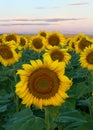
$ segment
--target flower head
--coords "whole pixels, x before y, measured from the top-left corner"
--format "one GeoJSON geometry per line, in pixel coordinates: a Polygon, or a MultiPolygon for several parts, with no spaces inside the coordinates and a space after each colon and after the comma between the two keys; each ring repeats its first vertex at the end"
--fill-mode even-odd
{"type": "Polygon", "coordinates": [[[65,39],[61,33],[57,32],[51,32],[50,34],[49,32],[46,38],[47,42],[47,48],[49,49],[54,46],[57,46],[62,45],[62,47],[65,43],[65,39]]]}
{"type": "Polygon", "coordinates": [[[64,62],[62,63],[68,64],[69,60],[71,59],[71,55],[68,53],[66,49],[61,49],[55,46],[53,47],[44,54],[43,57],[48,59],[48,58],[53,61],[58,60],[58,62],[64,62]]]}
{"type": "Polygon", "coordinates": [[[86,35],[81,33],[78,34],[74,37],[75,41],[76,42],[77,42],[83,38],[87,36],[86,35]]]}
{"type": "Polygon", "coordinates": [[[15,50],[16,48],[12,42],[6,42],[6,44],[2,44],[4,43],[0,44],[0,62],[5,66],[6,66],[16,63],[14,62],[18,62],[18,61],[21,56],[21,54],[17,53],[15,50]]]}
{"type": "Polygon", "coordinates": [[[13,42],[17,43],[19,42],[19,38],[17,34],[13,33],[9,33],[11,34],[3,34],[2,36],[2,40],[4,43],[6,42],[15,41],[13,42]]]}
{"type": "Polygon", "coordinates": [[[80,55],[80,61],[81,65],[83,68],[87,68],[89,70],[93,70],[93,46],[89,47],[88,47],[84,49],[84,50],[80,55]]]}
{"type": "Polygon", "coordinates": [[[28,46],[28,41],[26,37],[24,36],[20,36],[19,40],[20,39],[18,46],[18,49],[21,50],[22,49],[26,49],[28,46]]]}
{"type": "Polygon", "coordinates": [[[44,61],[43,63],[41,60],[38,60],[34,61],[29,61],[31,62],[31,66],[30,64],[24,64],[23,66],[23,70],[18,70],[17,74],[21,75],[20,76],[21,81],[18,82],[16,86],[16,93],[21,99],[22,97],[22,103],[29,107],[33,104],[40,108],[43,108],[41,107],[51,105],[55,106],[58,106],[62,104],[68,96],[66,92],[70,87],[72,83],[72,82],[69,78],[64,75],[64,66],[62,66],[62,63],[58,63],[58,61],[52,62],[48,60],[49,61],[45,60],[44,61]]]}
{"type": "Polygon", "coordinates": [[[36,35],[34,36],[32,36],[29,44],[29,48],[35,51],[40,53],[42,51],[45,49],[46,43],[45,38],[41,37],[43,36],[36,35]]]}
{"type": "Polygon", "coordinates": [[[73,51],[75,51],[75,46],[76,42],[75,42],[74,38],[68,38],[66,42],[68,50],[73,51]]]}
{"type": "Polygon", "coordinates": [[[87,36],[80,38],[80,40],[75,44],[76,52],[78,53],[82,53],[80,52],[84,51],[85,48],[91,46],[93,43],[93,41],[88,37],[87,36]]]}
{"type": "Polygon", "coordinates": [[[47,32],[43,30],[42,30],[38,32],[39,35],[45,38],[47,37],[47,32]]]}

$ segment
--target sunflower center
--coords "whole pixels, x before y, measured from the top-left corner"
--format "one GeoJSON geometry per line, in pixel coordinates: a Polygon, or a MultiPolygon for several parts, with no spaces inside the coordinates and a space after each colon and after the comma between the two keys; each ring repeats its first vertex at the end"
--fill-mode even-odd
{"type": "Polygon", "coordinates": [[[12,35],[7,35],[6,37],[6,41],[9,41],[7,42],[14,40],[16,43],[17,41],[17,39],[15,35],[11,34],[12,35]]]}
{"type": "Polygon", "coordinates": [[[84,47],[87,47],[92,44],[92,43],[84,38],[79,42],[79,47],[82,51],[86,48],[84,47]]]}
{"type": "Polygon", "coordinates": [[[64,56],[61,51],[57,50],[56,50],[51,53],[51,57],[53,61],[57,60],[60,61],[58,62],[63,61],[64,57],[64,56]]]}
{"type": "Polygon", "coordinates": [[[57,93],[59,86],[59,82],[60,84],[57,74],[55,72],[47,68],[39,68],[39,69],[33,72],[30,76],[28,82],[28,87],[30,91],[30,93],[34,94],[32,95],[38,98],[48,99],[49,98],[53,96],[57,93]]]}
{"type": "Polygon", "coordinates": [[[5,59],[9,59],[13,57],[13,54],[9,47],[5,45],[1,45],[0,48],[0,53],[1,57],[5,59]]]}
{"type": "Polygon", "coordinates": [[[25,39],[21,38],[20,41],[20,45],[23,46],[27,43],[26,42],[25,39]]]}
{"type": "Polygon", "coordinates": [[[46,37],[46,33],[45,32],[41,32],[40,35],[44,37],[46,37]]]}
{"type": "Polygon", "coordinates": [[[60,40],[58,36],[55,34],[53,35],[51,35],[48,40],[49,44],[53,46],[58,46],[60,44],[60,40]]]}
{"type": "Polygon", "coordinates": [[[86,58],[88,62],[88,63],[93,64],[93,50],[92,52],[88,54],[86,58]]]}
{"type": "Polygon", "coordinates": [[[35,82],[35,90],[40,93],[45,93],[45,94],[49,92],[51,92],[52,88],[52,83],[49,78],[49,77],[46,76],[48,75],[41,75],[35,82]],[[42,79],[42,80],[41,81],[41,79],[42,79]]]}
{"type": "Polygon", "coordinates": [[[38,49],[42,48],[43,45],[42,40],[43,39],[37,38],[35,39],[34,39],[32,43],[36,49],[38,49]]]}

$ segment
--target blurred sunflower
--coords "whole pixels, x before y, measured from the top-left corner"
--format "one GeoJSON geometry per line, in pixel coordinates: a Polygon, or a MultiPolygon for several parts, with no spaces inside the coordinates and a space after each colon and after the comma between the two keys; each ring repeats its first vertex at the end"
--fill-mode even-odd
{"type": "Polygon", "coordinates": [[[30,49],[35,51],[39,53],[44,50],[46,46],[46,42],[45,38],[41,37],[43,36],[36,35],[34,36],[32,36],[30,42],[29,43],[29,47],[30,49]]]}
{"type": "Polygon", "coordinates": [[[26,37],[24,36],[20,36],[19,38],[20,40],[18,45],[18,49],[21,50],[22,49],[26,49],[28,46],[28,41],[26,37]]]}
{"type": "Polygon", "coordinates": [[[21,75],[20,76],[21,81],[19,81],[16,85],[16,93],[21,99],[22,97],[22,104],[27,104],[25,105],[29,107],[33,104],[41,109],[42,109],[43,106],[53,105],[54,106],[58,106],[62,104],[68,96],[66,92],[71,87],[72,83],[72,82],[68,77],[64,75],[64,66],[63,68],[62,63],[58,63],[58,61],[56,61],[52,62],[48,60],[49,61],[45,60],[42,64],[42,61],[40,60],[33,61],[32,59],[31,64],[32,65],[28,64],[23,64],[23,70],[18,70],[17,74],[21,75]]]}
{"type": "Polygon", "coordinates": [[[16,63],[14,62],[18,62],[19,58],[21,57],[21,53],[16,53],[15,49],[16,49],[15,45],[13,44],[11,43],[13,42],[6,42],[6,44],[0,44],[0,62],[5,66],[6,66],[16,63]]]}
{"type": "Polygon", "coordinates": [[[93,41],[88,37],[86,36],[82,38],[75,44],[75,47],[76,53],[82,53],[80,52],[84,51],[85,48],[88,47],[93,44],[93,41]]]}
{"type": "Polygon", "coordinates": [[[68,50],[71,51],[75,51],[75,43],[76,45],[74,38],[68,38],[66,42],[68,50]]]}
{"type": "Polygon", "coordinates": [[[70,37],[71,38],[67,38],[66,41],[66,45],[69,45],[72,38],[70,37]]]}
{"type": "Polygon", "coordinates": [[[80,55],[80,61],[81,65],[83,68],[87,68],[89,70],[93,70],[93,45],[91,46],[90,46],[84,49],[84,50],[80,55]]]}
{"type": "Polygon", "coordinates": [[[54,46],[60,46],[60,45],[64,46],[65,44],[65,39],[61,33],[57,32],[50,32],[52,33],[48,33],[46,38],[47,44],[47,48],[49,49],[54,46]]]}
{"type": "Polygon", "coordinates": [[[74,38],[75,42],[77,42],[83,38],[87,36],[86,35],[81,33],[77,34],[74,38]]]}
{"type": "Polygon", "coordinates": [[[11,33],[9,34],[3,34],[2,36],[2,40],[4,43],[7,42],[14,41],[15,43],[19,43],[19,36],[15,33],[11,33]]]}
{"type": "Polygon", "coordinates": [[[45,38],[46,38],[47,34],[47,32],[43,30],[42,30],[38,32],[39,35],[45,38]]]}
{"type": "Polygon", "coordinates": [[[0,37],[0,43],[2,43],[2,34],[0,37]]]}
{"type": "Polygon", "coordinates": [[[67,49],[61,49],[55,46],[50,49],[51,50],[46,51],[46,53],[42,56],[45,58],[49,59],[53,61],[58,60],[58,62],[64,62],[66,66],[66,63],[67,65],[70,59],[71,59],[71,55],[67,52],[67,49]]]}

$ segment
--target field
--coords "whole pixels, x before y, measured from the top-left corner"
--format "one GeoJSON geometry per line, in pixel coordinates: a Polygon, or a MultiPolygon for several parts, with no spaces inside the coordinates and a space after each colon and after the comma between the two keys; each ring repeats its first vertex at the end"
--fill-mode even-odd
{"type": "Polygon", "coordinates": [[[36,35],[28,34],[17,34],[13,33],[9,34],[4,34],[0,35],[0,130],[92,130],[93,128],[93,35],[77,34],[61,34],[57,32],[53,32],[49,33],[45,32],[40,32],[36,35]]]}

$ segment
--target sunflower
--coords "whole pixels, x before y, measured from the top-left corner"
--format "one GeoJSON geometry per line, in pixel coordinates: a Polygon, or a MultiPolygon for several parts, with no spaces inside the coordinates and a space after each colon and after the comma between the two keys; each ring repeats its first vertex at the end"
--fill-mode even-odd
{"type": "Polygon", "coordinates": [[[39,35],[45,38],[46,38],[47,34],[47,32],[43,30],[42,30],[38,32],[39,35]]]}
{"type": "Polygon", "coordinates": [[[75,51],[75,43],[76,45],[74,38],[68,38],[66,42],[66,44],[69,46],[67,47],[69,51],[75,51]]]}
{"type": "Polygon", "coordinates": [[[66,92],[70,87],[72,85],[72,81],[66,76],[64,74],[64,67],[62,63],[58,63],[58,61],[51,62],[51,61],[44,60],[44,62],[43,62],[40,60],[32,60],[30,61],[31,65],[29,64],[23,64],[23,70],[18,70],[17,74],[19,74],[21,79],[16,85],[16,93],[21,99],[22,97],[22,104],[26,104],[27,107],[29,107],[33,104],[41,109],[42,109],[43,106],[53,105],[54,106],[58,106],[62,104],[68,96],[66,92]]]}
{"type": "Polygon", "coordinates": [[[66,41],[66,45],[68,45],[68,47],[72,38],[67,38],[66,41]]]}
{"type": "Polygon", "coordinates": [[[0,62],[5,66],[6,66],[16,63],[14,62],[18,62],[19,58],[21,57],[21,53],[17,53],[15,50],[16,48],[12,42],[6,42],[6,44],[0,44],[0,62]]]}
{"type": "Polygon", "coordinates": [[[50,32],[52,33],[48,33],[46,38],[47,42],[47,48],[49,49],[54,46],[60,46],[60,45],[64,46],[65,44],[65,39],[61,33],[57,32],[50,32]]]}
{"type": "Polygon", "coordinates": [[[55,46],[53,47],[49,50],[43,55],[44,58],[51,59],[53,61],[58,60],[58,62],[64,62],[65,64],[69,64],[68,63],[71,58],[71,56],[67,51],[67,49],[61,49],[55,46]]]}
{"type": "Polygon", "coordinates": [[[18,49],[21,50],[22,49],[26,49],[28,46],[28,41],[26,37],[22,36],[19,37],[20,40],[18,45],[18,49]]]}
{"type": "Polygon", "coordinates": [[[93,41],[88,37],[86,36],[82,38],[75,44],[76,53],[82,53],[80,52],[84,51],[85,48],[88,47],[93,44],[93,41]]]}
{"type": "Polygon", "coordinates": [[[32,36],[30,42],[29,43],[29,47],[30,49],[35,51],[39,53],[45,49],[46,43],[45,37],[44,39],[42,36],[36,35],[34,36],[32,36]]]}
{"type": "Polygon", "coordinates": [[[0,43],[2,43],[2,34],[0,37],[0,43]]]}
{"type": "Polygon", "coordinates": [[[87,36],[86,35],[81,33],[78,34],[74,37],[75,41],[76,42],[77,42],[83,38],[87,36]]]}
{"type": "Polygon", "coordinates": [[[15,43],[19,43],[19,36],[15,33],[11,33],[9,34],[3,34],[2,36],[2,40],[4,43],[7,42],[14,41],[15,43]]]}
{"type": "Polygon", "coordinates": [[[84,50],[80,55],[80,61],[81,65],[83,68],[87,68],[89,70],[93,70],[93,45],[91,46],[90,46],[84,49],[84,50]]]}

